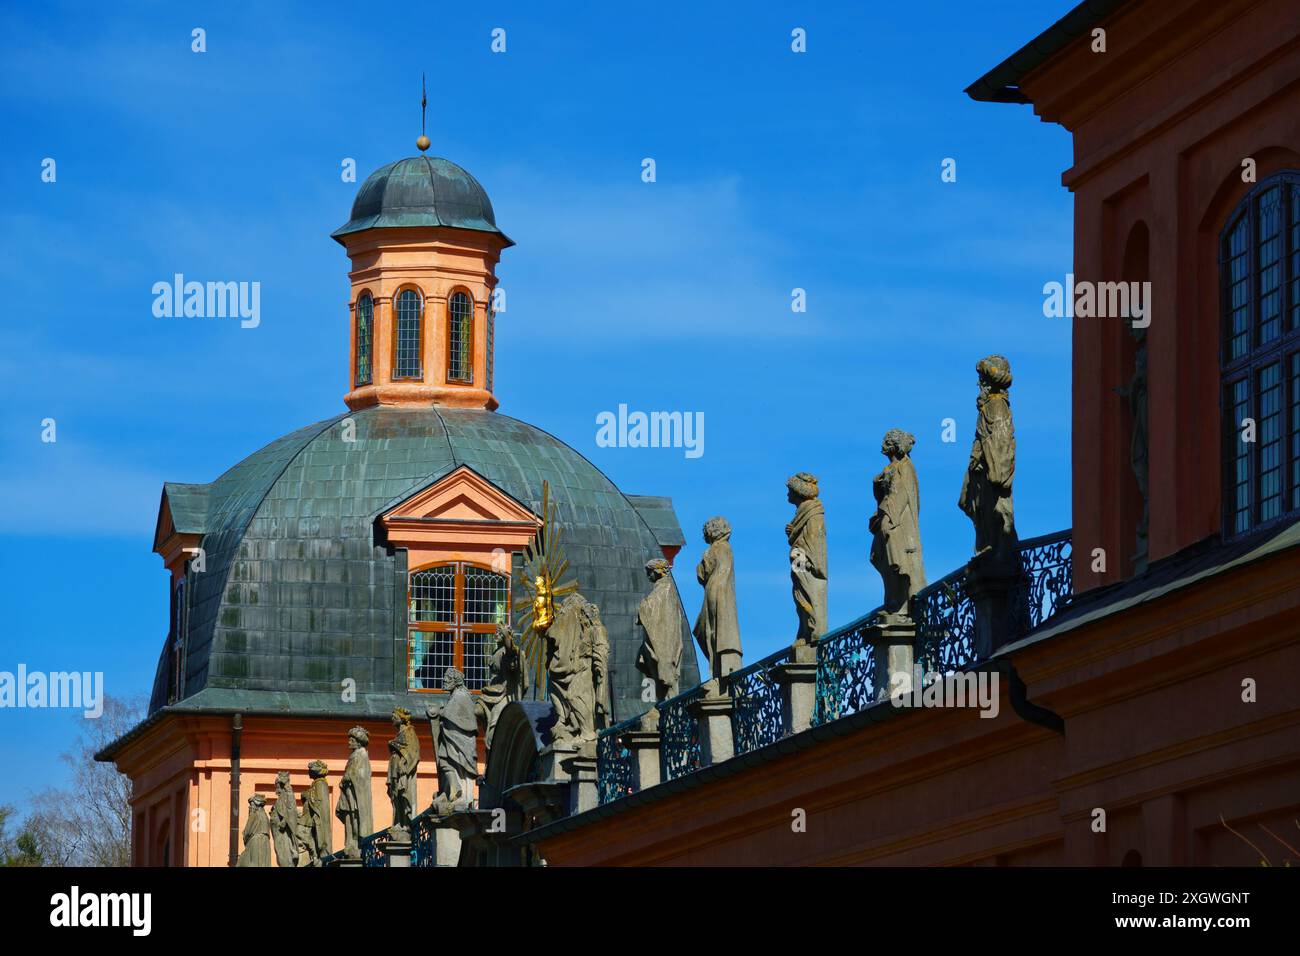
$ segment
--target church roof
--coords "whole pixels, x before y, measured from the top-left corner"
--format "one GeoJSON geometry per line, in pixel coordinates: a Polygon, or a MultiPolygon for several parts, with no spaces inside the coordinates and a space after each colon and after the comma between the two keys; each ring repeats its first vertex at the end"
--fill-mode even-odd
{"type": "MultiPolygon", "coordinates": [[[[629,498],[579,453],[538,428],[492,411],[438,407],[404,408],[378,406],[347,413],[293,432],[260,449],[207,486],[168,484],[168,499],[189,527],[201,500],[206,570],[188,574],[189,610],[185,656],[185,697],[173,709],[323,715],[379,716],[396,704],[411,707],[427,695],[408,692],[405,685],[405,570],[377,534],[376,519],[392,503],[420,491],[464,464],[536,513],[541,511],[542,479],[547,479],[570,562],[584,595],[598,605],[610,637],[614,715],[619,721],[645,710],[635,659],[642,638],[635,624],[636,606],[648,589],[643,564],[682,536],[668,498],[629,498]],[[349,676],[357,682],[357,704],[340,704],[340,683],[349,676]],[[351,418],[356,436],[348,436],[340,422],[351,418]]],[[[151,714],[166,706],[165,668],[160,667],[150,706],[151,714]]],[[[683,686],[699,681],[692,646],[683,659],[683,686]]]]}
{"type": "Polygon", "coordinates": [[[374,228],[427,227],[446,227],[494,233],[502,236],[508,246],[513,244],[497,227],[492,206],[485,190],[473,176],[460,166],[446,159],[421,155],[407,158],[385,165],[370,175],[359,189],[354,201],[350,220],[331,235],[340,241],[344,235],[374,228]]]}

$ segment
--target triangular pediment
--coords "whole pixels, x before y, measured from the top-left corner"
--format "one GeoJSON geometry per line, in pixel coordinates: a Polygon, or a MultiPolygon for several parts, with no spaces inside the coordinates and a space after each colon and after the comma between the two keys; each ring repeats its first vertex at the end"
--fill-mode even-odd
{"type": "Polygon", "coordinates": [[[416,521],[425,522],[483,522],[540,525],[540,518],[520,502],[467,466],[460,467],[387,511],[380,520],[387,527],[396,522],[416,521]]]}

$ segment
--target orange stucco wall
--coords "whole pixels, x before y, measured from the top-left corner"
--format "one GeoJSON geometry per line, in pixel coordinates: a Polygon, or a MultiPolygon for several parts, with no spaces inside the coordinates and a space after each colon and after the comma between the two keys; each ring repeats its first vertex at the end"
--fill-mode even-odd
{"type": "MultiPolygon", "coordinates": [[[[232,719],[229,715],[193,717],[170,715],[125,748],[116,759],[119,769],[133,780],[133,865],[225,866],[229,865],[232,719]]],[[[306,770],[309,761],[322,758],[330,769],[328,780],[333,808],[348,754],[347,731],[358,721],[244,716],[240,750],[240,784],[238,829],[241,834],[248,810],[247,800],[254,792],[266,795],[269,809],[274,805],[276,774],[288,769],[299,804],[311,781],[306,770]]],[[[376,831],[391,824],[391,807],[386,792],[387,742],[394,734],[388,721],[359,721],[370,733],[369,753],[372,766],[374,822],[376,831]]],[[[427,722],[418,714],[415,726],[420,737],[422,761],[418,780],[420,805],[428,805],[436,789],[436,769],[427,722]]],[[[341,849],[343,837],[341,824],[334,819],[334,849],[341,849]]]]}

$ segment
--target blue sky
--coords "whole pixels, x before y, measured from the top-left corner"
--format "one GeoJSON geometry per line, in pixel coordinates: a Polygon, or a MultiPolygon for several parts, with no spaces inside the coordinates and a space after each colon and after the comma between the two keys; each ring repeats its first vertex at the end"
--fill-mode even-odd
{"type": "MultiPolygon", "coordinates": [[[[742,634],[751,661],[793,638],[785,539],[785,477],[803,469],[819,475],[829,520],[831,623],[844,623],[878,604],[881,584],[866,558],[881,434],[895,425],[916,433],[926,567],[935,580],[969,556],[973,532],[955,505],[974,425],[975,360],[997,350],[1011,358],[1018,447],[1016,514],[1022,537],[1069,526],[1069,325],[1042,316],[1042,286],[1071,268],[1071,202],[1059,176],[1070,164],[1070,137],[1022,107],[973,103],[961,90],[1068,10],[1065,0],[1014,3],[750,3],[741,16],[698,3],[615,4],[31,3],[0,10],[1,164],[6,401],[0,407],[0,564],[7,615],[0,637],[0,670],[102,670],[112,694],[147,690],[167,623],[166,575],[150,544],[163,480],[205,482],[277,436],[340,411],[346,387],[348,260],[328,233],[346,221],[357,184],[340,180],[341,160],[355,158],[359,176],[416,150],[420,71],[429,73],[431,151],[466,166],[489,190],[501,226],[516,242],[498,267],[509,305],[497,324],[496,383],[502,411],[547,429],[586,455],[626,492],[671,495],[689,542],[675,569],[689,615],[698,609],[699,526],[717,512],[733,523],[742,634]],[[192,278],[261,282],[262,322],[255,330],[226,319],[155,319],[150,288],[179,271],[192,278]],[[619,406],[705,413],[705,455],[688,460],[681,449],[597,448],[595,415],[619,406]],[[41,419],[57,419],[58,442],[41,443],[41,419]],[[792,28],[807,30],[807,53],[790,51],[792,28]],[[945,417],[957,419],[958,442],[939,441],[945,417]],[[540,368],[569,369],[557,387],[542,382],[540,368]],[[791,313],[794,287],[807,290],[808,312],[791,313]],[[191,52],[192,28],[206,29],[207,53],[191,52]],[[656,159],[657,183],[641,182],[642,158],[656,159]],[[43,158],[57,160],[57,183],[41,182],[43,158]],[[491,30],[506,29],[506,53],[491,53],[491,30]],[[940,163],[957,160],[957,182],[940,182],[940,163]]],[[[67,779],[57,756],[77,730],[73,712],[0,710],[6,767],[0,804],[67,779]]]]}

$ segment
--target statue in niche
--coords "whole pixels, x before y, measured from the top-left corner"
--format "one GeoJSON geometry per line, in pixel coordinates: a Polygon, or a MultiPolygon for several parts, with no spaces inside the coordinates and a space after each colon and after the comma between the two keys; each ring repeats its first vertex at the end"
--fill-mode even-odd
{"type": "Polygon", "coordinates": [[[608,660],[609,648],[607,632],[600,621],[598,608],[576,592],[565,599],[546,634],[549,699],[557,714],[557,723],[553,732],[556,742],[596,740],[598,720],[606,719],[609,713],[608,660]]]}
{"type": "Polygon", "coordinates": [[[890,429],[882,440],[881,451],[890,461],[873,480],[873,491],[878,509],[868,524],[873,537],[870,560],[881,576],[884,590],[883,613],[889,619],[908,619],[909,599],[926,585],[919,528],[919,484],[910,453],[915,443],[915,437],[902,429],[890,429]]]}
{"type": "Polygon", "coordinates": [[[1136,550],[1134,560],[1139,572],[1145,569],[1147,563],[1149,515],[1149,463],[1147,389],[1147,362],[1146,329],[1141,327],[1133,327],[1131,331],[1136,343],[1134,358],[1134,370],[1128,386],[1116,388],[1114,392],[1127,399],[1132,423],[1132,435],[1130,449],[1130,465],[1139,489],[1142,500],[1142,512],[1136,532],[1136,550]]]}
{"type": "Polygon", "coordinates": [[[439,787],[432,806],[443,816],[455,809],[467,809],[471,803],[472,784],[477,775],[477,719],[473,698],[466,687],[463,673],[453,666],[444,671],[442,690],[450,695],[445,702],[428,705],[426,713],[430,723],[435,750],[439,787]]]}
{"type": "Polygon", "coordinates": [[[244,848],[237,860],[236,867],[271,867],[270,837],[271,833],[271,822],[265,810],[266,798],[261,794],[254,794],[248,798],[248,816],[243,832],[244,848]]]}
{"type": "Polygon", "coordinates": [[[645,570],[652,587],[650,594],[643,598],[638,606],[637,621],[644,635],[635,666],[646,678],[653,682],[656,700],[663,700],[677,695],[679,689],[680,667],[684,649],[678,603],[673,587],[668,560],[655,558],[646,563],[645,570]]]}
{"type": "Polygon", "coordinates": [[[395,737],[388,743],[389,757],[387,776],[387,791],[393,811],[391,830],[409,836],[411,819],[417,811],[417,776],[420,757],[420,746],[417,734],[412,724],[411,714],[405,708],[395,707],[390,718],[396,729],[395,737]]]}
{"type": "Polygon", "coordinates": [[[786,526],[791,571],[792,591],[798,619],[797,643],[814,644],[827,629],[828,616],[827,545],[824,510],[819,498],[817,478],[809,473],[798,473],[787,480],[788,501],[797,507],[794,519],[786,526]]]}
{"type": "Polygon", "coordinates": [[[1002,355],[989,355],[977,363],[980,391],[977,400],[977,422],[967,470],[958,503],[974,524],[976,560],[1001,574],[1014,574],[1018,571],[1017,538],[1014,522],[1012,489],[1015,467],[1015,444],[1013,423],[1008,394],[1012,379],[1009,363],[1002,355]]]}
{"type": "Polygon", "coordinates": [[[527,695],[529,687],[527,668],[521,650],[509,625],[502,623],[497,625],[494,651],[486,658],[488,681],[476,699],[477,714],[485,720],[485,748],[491,750],[495,727],[501,712],[509,702],[522,700],[527,695]]]}
{"type": "Polygon", "coordinates": [[[328,768],[322,760],[313,760],[307,768],[312,782],[304,795],[300,823],[300,841],[306,849],[308,866],[320,866],[324,857],[332,854],[332,827],[330,819],[330,798],[327,780],[328,768]]]}
{"type": "Polygon", "coordinates": [[[292,789],[290,775],[287,771],[279,771],[276,780],[276,801],[271,815],[273,840],[278,867],[297,867],[299,859],[299,846],[298,842],[299,820],[295,796],[292,789]]]}
{"type": "Polygon", "coordinates": [[[693,633],[702,651],[709,661],[711,678],[716,680],[741,668],[742,656],[735,589],[733,554],[729,542],[732,530],[725,518],[717,516],[706,521],[703,531],[704,540],[708,546],[697,568],[697,579],[704,589],[703,602],[693,633]]]}
{"type": "Polygon", "coordinates": [[[343,823],[344,841],[343,855],[350,859],[358,859],[360,855],[360,841],[373,832],[371,768],[368,752],[369,735],[365,727],[355,726],[348,732],[348,742],[351,750],[339,788],[340,792],[335,815],[343,823]]]}

